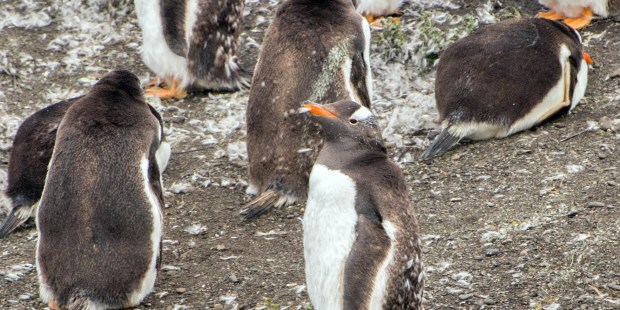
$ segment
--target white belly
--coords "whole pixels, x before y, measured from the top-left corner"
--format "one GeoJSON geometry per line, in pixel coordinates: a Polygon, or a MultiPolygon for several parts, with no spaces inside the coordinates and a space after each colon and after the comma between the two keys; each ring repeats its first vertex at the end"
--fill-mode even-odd
{"type": "Polygon", "coordinates": [[[362,14],[370,14],[374,16],[378,16],[396,13],[400,6],[403,1],[401,0],[360,0],[357,7],[357,11],[362,14]]]}
{"type": "Polygon", "coordinates": [[[177,55],[169,48],[164,37],[160,12],[160,8],[158,2],[150,0],[135,0],[136,13],[138,18],[139,25],[142,31],[143,43],[141,47],[142,58],[146,66],[150,68],[157,76],[165,78],[175,78],[179,79],[184,87],[191,83],[193,79],[187,69],[187,62],[185,58],[177,55]]]}
{"type": "Polygon", "coordinates": [[[356,191],[355,184],[351,178],[337,171],[331,170],[321,164],[314,164],[310,177],[308,200],[303,220],[304,236],[304,247],[305,269],[308,294],[315,310],[333,310],[342,308],[344,266],[355,239],[355,226],[357,222],[357,214],[355,210],[355,199],[356,191]]]}

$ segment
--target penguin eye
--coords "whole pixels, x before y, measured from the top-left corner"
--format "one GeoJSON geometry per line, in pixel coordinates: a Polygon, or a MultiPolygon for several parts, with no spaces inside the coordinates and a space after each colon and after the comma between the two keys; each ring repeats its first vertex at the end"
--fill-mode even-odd
{"type": "Polygon", "coordinates": [[[358,120],[354,119],[350,119],[350,123],[354,125],[356,125],[358,122],[358,120]]]}

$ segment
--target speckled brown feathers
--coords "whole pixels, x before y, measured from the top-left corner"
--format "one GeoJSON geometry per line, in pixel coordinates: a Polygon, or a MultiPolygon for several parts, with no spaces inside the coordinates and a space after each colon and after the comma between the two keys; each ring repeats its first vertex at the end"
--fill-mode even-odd
{"type": "Polygon", "coordinates": [[[249,160],[249,193],[259,195],[267,190],[277,191],[286,204],[306,199],[309,174],[321,142],[318,127],[295,113],[300,103],[306,100],[323,103],[346,99],[359,100],[364,106],[370,106],[371,91],[368,87],[368,68],[364,59],[365,34],[362,26],[363,18],[356,12],[351,0],[291,0],[282,3],[265,36],[254,75],[246,117],[248,129],[247,141],[249,160]],[[343,71],[343,64],[347,61],[351,62],[350,76],[343,71]],[[353,93],[346,90],[350,85],[353,93]]]}
{"type": "Polygon", "coordinates": [[[39,208],[37,220],[39,235],[37,250],[37,267],[41,287],[41,298],[45,301],[55,300],[61,308],[88,303],[116,308],[137,304],[152,288],[146,279],[154,280],[154,262],[159,253],[159,242],[155,227],[161,221],[160,208],[163,204],[159,167],[155,155],[160,143],[160,123],[144,100],[137,77],[126,71],[113,71],[97,83],[87,95],[74,103],[67,112],[58,130],[56,143],[39,208]]]}

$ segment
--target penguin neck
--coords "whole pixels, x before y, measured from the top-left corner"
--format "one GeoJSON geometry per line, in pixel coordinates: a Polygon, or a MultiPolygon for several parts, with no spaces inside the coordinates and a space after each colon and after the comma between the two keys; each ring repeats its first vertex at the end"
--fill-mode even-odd
{"type": "Polygon", "coordinates": [[[341,169],[354,163],[368,160],[387,159],[387,152],[385,147],[380,141],[365,141],[362,143],[349,138],[348,141],[337,140],[333,141],[327,140],[319,153],[316,163],[323,165],[331,169],[341,170],[341,169]]]}

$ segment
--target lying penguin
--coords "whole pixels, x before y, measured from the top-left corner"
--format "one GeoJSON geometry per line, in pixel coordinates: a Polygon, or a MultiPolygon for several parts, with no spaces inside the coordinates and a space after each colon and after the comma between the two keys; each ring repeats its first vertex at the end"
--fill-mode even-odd
{"type": "Polygon", "coordinates": [[[96,83],[88,94],[73,103],[64,116],[57,131],[56,140],[37,214],[38,239],[36,253],[36,263],[40,287],[40,298],[53,309],[106,309],[136,306],[153,289],[160,257],[163,200],[160,163],[166,162],[165,152],[161,152],[162,130],[160,121],[145,102],[138,77],[127,71],[120,70],[111,72],[96,83]]]}
{"type": "Polygon", "coordinates": [[[589,57],[583,50],[580,36],[575,30],[560,22],[536,18],[511,20],[487,26],[450,45],[440,56],[435,84],[436,104],[443,130],[421,156],[425,160],[443,154],[462,139],[466,138],[476,140],[505,137],[530,128],[558,115],[565,114],[574,108],[583,97],[586,89],[589,57]]]}
{"type": "Polygon", "coordinates": [[[360,104],[350,101],[341,101],[327,105],[305,104],[301,111],[308,111],[312,119],[322,126],[324,144],[314,165],[310,176],[308,198],[303,220],[303,235],[305,270],[308,294],[314,309],[321,310],[348,309],[422,309],[422,302],[424,275],[421,259],[421,250],[417,221],[410,202],[405,179],[399,167],[389,160],[381,135],[372,113],[360,104]]]}
{"type": "Polygon", "coordinates": [[[164,99],[186,97],[188,88],[198,90],[231,91],[249,88],[252,74],[240,66],[237,61],[238,39],[242,29],[243,0],[156,0],[135,0],[136,12],[143,37],[142,58],[147,67],[159,76],[149,84],[146,91],[146,95],[154,95],[164,99]]]}
{"type": "Polygon", "coordinates": [[[382,28],[381,21],[385,16],[395,15],[399,15],[399,9],[404,1],[402,0],[354,0],[356,7],[357,11],[365,17],[373,28],[382,28]]]}
{"type": "Polygon", "coordinates": [[[609,16],[608,5],[608,0],[538,0],[539,3],[551,9],[547,12],[541,12],[536,16],[543,18],[554,20],[563,20],[568,25],[575,29],[580,29],[590,24],[594,14],[598,15],[605,18],[609,16]]]}
{"type": "MultiPolygon", "coordinates": [[[[14,139],[10,154],[8,169],[8,186],[5,193],[11,202],[9,214],[0,227],[0,239],[5,237],[35,215],[39,200],[44,186],[46,174],[53,150],[58,127],[68,108],[82,97],[76,97],[50,105],[36,112],[24,120],[18,129],[14,139]]],[[[167,165],[167,159],[170,155],[170,145],[166,140],[162,129],[162,140],[160,150],[162,154],[161,158],[166,160],[160,163],[161,170],[164,171],[167,165]]],[[[149,106],[153,115],[159,120],[161,128],[163,129],[163,121],[159,113],[153,108],[149,106]]]]}
{"type": "Polygon", "coordinates": [[[246,193],[258,196],[245,206],[243,212],[248,220],[264,213],[276,206],[283,206],[305,201],[309,174],[321,142],[318,127],[295,113],[299,103],[309,99],[319,103],[327,103],[345,99],[355,100],[367,107],[371,105],[372,91],[372,81],[369,61],[370,29],[367,21],[357,13],[351,0],[310,1],[302,0],[288,0],[280,5],[272,23],[267,30],[258,59],[251,88],[246,116],[247,128],[247,144],[249,164],[249,186],[246,193]]]}

